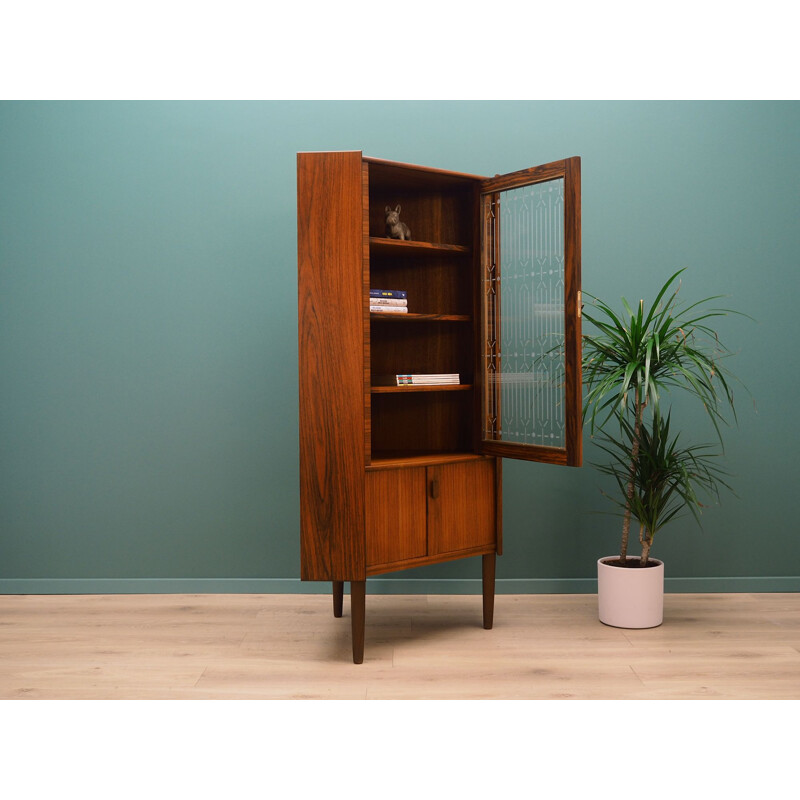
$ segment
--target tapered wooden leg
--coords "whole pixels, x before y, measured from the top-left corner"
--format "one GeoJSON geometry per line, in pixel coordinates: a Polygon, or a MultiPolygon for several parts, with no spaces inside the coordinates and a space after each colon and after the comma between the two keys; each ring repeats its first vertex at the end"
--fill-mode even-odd
{"type": "Polygon", "coordinates": [[[495,592],[495,583],[496,553],[482,555],[482,581],[483,603],[483,627],[486,629],[491,629],[493,625],[493,619],[495,592]]]}
{"type": "Polygon", "coordinates": [[[366,581],[350,581],[351,606],[353,662],[359,664],[363,663],[365,631],[365,587],[366,581]]]}
{"type": "Polygon", "coordinates": [[[344,581],[333,581],[333,609],[334,617],[343,617],[343,603],[344,581]]]}

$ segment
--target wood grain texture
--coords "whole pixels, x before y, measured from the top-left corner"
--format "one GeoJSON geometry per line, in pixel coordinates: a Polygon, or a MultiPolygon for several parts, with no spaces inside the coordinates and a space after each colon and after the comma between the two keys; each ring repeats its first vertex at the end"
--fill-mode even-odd
{"type": "Polygon", "coordinates": [[[397,393],[432,392],[441,391],[445,392],[462,391],[471,391],[473,387],[469,384],[445,384],[443,385],[412,385],[390,386],[373,386],[371,390],[373,394],[392,393],[397,393]]]}
{"type": "Polygon", "coordinates": [[[480,451],[480,444],[482,439],[483,421],[484,363],[484,341],[482,323],[482,315],[484,291],[482,228],[482,217],[483,211],[480,184],[476,183],[472,190],[473,235],[470,271],[471,271],[472,314],[471,336],[473,359],[473,384],[475,388],[473,395],[472,424],[472,450],[476,453],[480,451]]]}
{"type": "Polygon", "coordinates": [[[487,457],[471,452],[452,453],[430,452],[409,454],[405,451],[382,451],[376,454],[368,470],[394,469],[399,467],[426,466],[436,464],[481,460],[487,457]]]}
{"type": "Polygon", "coordinates": [[[566,160],[560,160],[546,164],[523,169],[503,175],[497,175],[492,178],[484,179],[481,183],[481,191],[485,194],[519,187],[525,185],[554,179],[564,175],[566,168],[566,160]]]}
{"type": "Polygon", "coordinates": [[[366,580],[351,581],[351,591],[351,620],[352,654],[354,664],[363,664],[364,657],[365,635],[365,602],[366,580]]]}
{"type": "Polygon", "coordinates": [[[364,454],[364,466],[369,465],[371,458],[371,395],[370,391],[371,379],[370,359],[371,347],[371,334],[369,305],[370,301],[369,293],[371,268],[369,227],[370,223],[369,210],[369,166],[362,158],[361,170],[362,212],[362,267],[363,339],[363,372],[364,454]]]}
{"type": "Polygon", "coordinates": [[[503,497],[502,493],[503,481],[502,473],[503,469],[503,460],[499,458],[494,459],[495,465],[495,475],[496,497],[495,501],[496,511],[496,520],[495,524],[496,530],[496,551],[497,555],[503,555],[503,497]]]}
{"type": "Polygon", "coordinates": [[[343,616],[343,605],[344,581],[333,581],[332,584],[333,609],[334,617],[339,618],[343,616]]]}
{"type": "Polygon", "coordinates": [[[567,465],[567,452],[565,448],[555,448],[511,442],[491,441],[484,441],[481,446],[481,453],[501,458],[511,458],[534,461],[556,465],[567,465]]]}
{"type": "Polygon", "coordinates": [[[370,196],[370,287],[407,291],[409,315],[372,314],[370,359],[373,387],[386,384],[380,377],[400,373],[459,373],[462,387],[445,389],[413,388],[411,392],[399,392],[395,389],[373,389],[371,400],[371,454],[405,449],[408,453],[438,451],[447,453],[472,449],[472,394],[470,388],[474,370],[473,338],[474,308],[472,276],[474,232],[472,226],[475,178],[366,159],[369,166],[370,196]],[[385,239],[384,206],[402,204],[401,218],[412,228],[412,243],[385,239]]]}
{"type": "Polygon", "coordinates": [[[481,176],[426,166],[403,163],[390,160],[367,157],[363,160],[368,163],[376,185],[387,185],[391,187],[416,188],[426,188],[432,186],[461,187],[486,178],[481,176]]]}
{"type": "Polygon", "coordinates": [[[464,254],[444,256],[436,251],[411,257],[392,251],[384,254],[376,253],[372,247],[370,254],[371,286],[377,289],[401,289],[407,292],[407,305],[409,313],[472,315],[471,256],[464,254]]]}
{"type": "Polygon", "coordinates": [[[476,265],[480,281],[480,314],[479,337],[476,343],[476,367],[479,371],[474,380],[480,388],[480,407],[476,414],[476,450],[485,452],[485,442],[497,440],[500,423],[502,382],[494,379],[501,373],[502,362],[501,343],[501,286],[499,282],[500,248],[500,236],[499,193],[494,192],[480,196],[480,212],[481,250],[480,263],[476,265]]]}
{"type": "Polygon", "coordinates": [[[425,556],[427,551],[426,472],[424,466],[410,469],[380,470],[366,473],[366,561],[368,569],[376,566],[425,556]]]}
{"type": "Polygon", "coordinates": [[[470,252],[469,246],[442,243],[392,239],[377,237],[371,237],[369,241],[371,250],[375,255],[393,255],[398,256],[423,255],[429,255],[435,252],[439,254],[461,254],[470,252]]]}
{"type": "Polygon", "coordinates": [[[461,453],[470,451],[472,442],[471,429],[472,391],[424,391],[401,393],[393,392],[372,394],[372,455],[390,451],[396,453],[403,451],[409,456],[433,452],[448,453],[461,453]]]}
{"type": "Polygon", "coordinates": [[[349,603],[345,603],[344,620],[331,620],[329,594],[296,595],[230,594],[198,595],[0,595],[0,699],[86,700],[169,699],[409,699],[800,700],[800,594],[666,594],[662,627],[639,631],[610,628],[597,621],[597,595],[496,595],[493,631],[482,629],[480,598],[476,595],[369,595],[364,664],[352,665],[349,603]]]}
{"type": "Polygon", "coordinates": [[[483,612],[483,627],[488,630],[493,628],[493,620],[495,597],[496,553],[483,555],[482,560],[482,590],[483,612]]]}
{"type": "Polygon", "coordinates": [[[382,322],[395,323],[409,323],[425,321],[448,322],[471,322],[473,318],[469,315],[421,313],[412,312],[396,314],[388,313],[374,312],[370,314],[371,321],[382,323],[382,322]]]}
{"type": "Polygon", "coordinates": [[[298,153],[298,303],[299,325],[299,409],[301,508],[301,577],[305,580],[362,580],[365,574],[364,537],[364,387],[359,380],[342,380],[343,375],[359,376],[364,374],[362,162],[360,152],[298,153]]]}
{"type": "Polygon", "coordinates": [[[494,462],[490,460],[431,466],[427,468],[428,491],[428,554],[433,555],[480,547],[496,545],[496,503],[494,462]]]}
{"type": "Polygon", "coordinates": [[[582,466],[582,350],[580,301],[581,283],[581,165],[580,158],[574,157],[565,161],[565,247],[564,251],[565,263],[564,271],[565,283],[564,291],[565,309],[565,432],[567,456],[566,464],[570,466],[582,466]]]}
{"type": "Polygon", "coordinates": [[[385,248],[389,248],[398,255],[408,256],[416,252],[446,257],[467,251],[471,242],[471,222],[469,185],[447,189],[436,183],[429,182],[418,188],[408,188],[398,185],[377,185],[373,179],[374,171],[370,171],[370,233],[374,240],[387,241],[385,225],[385,206],[394,207],[401,205],[400,219],[410,228],[410,245],[378,244],[374,252],[386,253],[385,248]]]}
{"type": "Polygon", "coordinates": [[[429,320],[405,325],[373,322],[371,332],[372,351],[371,355],[372,383],[376,386],[384,376],[403,373],[410,374],[459,374],[462,383],[472,383],[472,353],[469,326],[449,324],[429,320]]]}
{"type": "Polygon", "coordinates": [[[495,552],[495,545],[492,543],[471,548],[467,548],[454,552],[432,554],[419,558],[403,560],[367,568],[367,577],[425,566],[443,563],[454,560],[471,558],[495,552]]]}

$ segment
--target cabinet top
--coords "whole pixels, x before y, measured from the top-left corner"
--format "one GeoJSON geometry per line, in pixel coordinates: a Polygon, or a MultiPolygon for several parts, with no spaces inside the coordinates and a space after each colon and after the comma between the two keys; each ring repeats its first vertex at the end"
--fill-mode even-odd
{"type": "Polygon", "coordinates": [[[388,160],[369,157],[364,157],[364,161],[373,166],[379,169],[396,170],[412,170],[416,172],[425,172],[443,178],[451,178],[455,181],[481,181],[486,178],[483,176],[431,167],[388,160]]]}
{"type": "Polygon", "coordinates": [[[338,151],[299,151],[297,156],[351,153],[360,155],[362,160],[369,165],[371,175],[381,180],[403,184],[414,181],[412,176],[416,174],[421,177],[434,178],[440,183],[462,184],[485,180],[484,176],[432,167],[364,156],[361,150],[342,150],[338,151]]]}

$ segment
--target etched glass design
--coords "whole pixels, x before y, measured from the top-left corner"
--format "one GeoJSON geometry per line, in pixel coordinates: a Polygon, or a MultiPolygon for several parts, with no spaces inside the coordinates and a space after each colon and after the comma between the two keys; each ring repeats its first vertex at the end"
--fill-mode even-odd
{"type": "Polygon", "coordinates": [[[560,178],[504,191],[484,198],[484,288],[485,352],[487,381],[484,408],[484,435],[486,439],[562,448],[565,444],[564,264],[564,179],[560,178]]]}

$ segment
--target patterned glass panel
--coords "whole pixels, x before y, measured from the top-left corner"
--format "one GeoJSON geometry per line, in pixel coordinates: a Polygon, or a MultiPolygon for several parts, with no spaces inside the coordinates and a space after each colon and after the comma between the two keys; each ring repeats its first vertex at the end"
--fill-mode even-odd
{"type": "Polygon", "coordinates": [[[487,360],[484,437],[488,439],[561,448],[565,447],[564,256],[564,179],[560,178],[500,192],[486,198],[484,213],[485,356],[487,360]]]}

